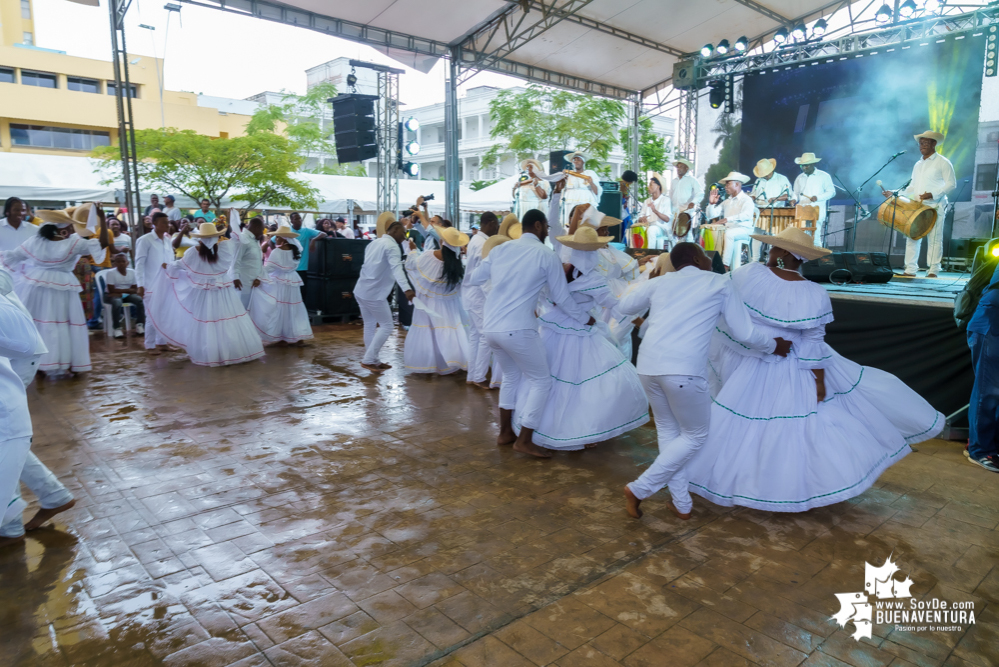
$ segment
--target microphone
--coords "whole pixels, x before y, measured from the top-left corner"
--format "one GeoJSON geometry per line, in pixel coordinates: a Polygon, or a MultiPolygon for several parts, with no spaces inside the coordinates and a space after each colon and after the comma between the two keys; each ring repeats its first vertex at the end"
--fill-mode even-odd
{"type": "Polygon", "coordinates": [[[904,150],[903,150],[896,153],[892,156],[892,159],[894,159],[906,153],[908,151],[904,150]]]}
{"type": "Polygon", "coordinates": [[[877,180],[875,184],[883,190],[885,189],[881,180],[877,180]]]}

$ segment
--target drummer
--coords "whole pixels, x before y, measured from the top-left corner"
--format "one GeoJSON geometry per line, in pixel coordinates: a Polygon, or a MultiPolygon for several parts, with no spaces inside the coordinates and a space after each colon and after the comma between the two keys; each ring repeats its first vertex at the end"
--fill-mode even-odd
{"type": "MultiPolygon", "coordinates": [[[[944,140],[944,134],[932,131],[926,131],[913,137],[918,141],[922,158],[914,165],[910,182],[899,194],[934,209],[937,214],[937,220],[928,235],[927,260],[928,265],[927,278],[937,278],[941,270],[941,263],[943,255],[943,223],[948,204],[947,195],[956,188],[956,177],[953,165],[947,158],[936,152],[937,145],[944,140]]],[[[918,270],[918,262],[922,240],[906,239],[906,244],[904,277],[915,277],[918,270]]],[[[894,194],[886,190],[881,193],[887,198],[894,194]]]]}
{"type": "Polygon", "coordinates": [[[716,223],[725,225],[725,234],[723,256],[723,260],[726,270],[739,266],[740,256],[739,252],[742,242],[751,243],[751,235],[754,230],[754,221],[756,213],[756,208],[750,196],[742,190],[743,185],[751,179],[747,176],[737,172],[731,172],[721,180],[725,187],[727,198],[721,205],[724,217],[720,218],[716,223]]]}
{"type": "Polygon", "coordinates": [[[794,160],[800,167],[802,173],[798,175],[794,183],[792,199],[798,204],[805,205],[816,205],[819,209],[819,216],[814,234],[815,245],[825,247],[824,238],[824,232],[827,215],[827,203],[835,194],[835,189],[831,176],[826,172],[818,169],[814,166],[823,159],[816,157],[814,153],[807,152],[794,160]]]}
{"type": "Polygon", "coordinates": [[[645,202],[638,222],[647,228],[648,249],[668,249],[671,245],[671,233],[670,224],[672,211],[670,198],[663,191],[663,178],[659,173],[654,173],[648,185],[649,198],[645,202]]]}
{"type": "Polygon", "coordinates": [[[521,161],[520,167],[523,173],[521,179],[514,187],[513,193],[514,203],[514,213],[519,219],[523,219],[525,212],[532,209],[545,210],[542,201],[547,199],[550,187],[546,181],[539,178],[546,173],[541,163],[534,158],[521,161]]]}
{"type": "Polygon", "coordinates": [[[568,229],[571,211],[578,204],[588,204],[594,207],[598,207],[600,189],[597,172],[585,169],[586,155],[579,151],[565,155],[565,160],[571,165],[571,169],[565,170],[568,174],[562,198],[561,213],[561,221],[564,229],[568,229]]]}
{"type": "Polygon", "coordinates": [[[693,217],[693,211],[703,198],[704,194],[701,183],[691,174],[692,164],[686,157],[678,156],[674,162],[677,178],[672,184],[670,194],[672,209],[675,214],[686,211],[693,217]]]}
{"type": "Polygon", "coordinates": [[[752,172],[757,178],[750,195],[758,208],[762,209],[772,206],[784,206],[778,202],[786,202],[791,198],[792,188],[790,181],[783,175],[776,172],[776,159],[760,159],[752,172]]]}

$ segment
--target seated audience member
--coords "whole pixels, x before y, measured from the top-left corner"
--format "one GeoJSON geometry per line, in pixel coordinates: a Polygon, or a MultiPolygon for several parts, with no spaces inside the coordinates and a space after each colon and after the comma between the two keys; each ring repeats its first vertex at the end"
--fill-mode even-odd
{"type": "Polygon", "coordinates": [[[104,297],[106,303],[112,304],[113,322],[113,336],[121,339],[124,335],[122,328],[124,304],[128,303],[134,305],[134,314],[136,323],[135,330],[137,334],[144,335],[144,312],[143,299],[138,293],[138,286],[134,270],[128,267],[128,255],[119,252],[112,260],[113,268],[103,273],[107,291],[104,297]]]}

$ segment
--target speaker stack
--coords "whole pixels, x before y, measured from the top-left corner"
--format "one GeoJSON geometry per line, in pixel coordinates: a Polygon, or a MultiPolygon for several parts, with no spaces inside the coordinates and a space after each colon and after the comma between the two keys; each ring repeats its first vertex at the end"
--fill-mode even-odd
{"type": "Polygon", "coordinates": [[[329,100],[332,104],[336,151],[338,163],[346,163],[364,161],[377,156],[376,122],[374,106],[378,99],[378,95],[350,94],[343,94],[329,100]]]}
{"type": "Polygon", "coordinates": [[[565,156],[573,151],[561,150],[559,151],[551,151],[549,157],[549,174],[555,174],[560,172],[567,167],[565,159],[565,156]]]}
{"type": "Polygon", "coordinates": [[[309,264],[305,284],[305,303],[308,310],[322,316],[345,317],[359,315],[360,310],[353,293],[364,259],[365,248],[372,241],[360,239],[327,238],[318,240],[309,256],[309,264]]]}
{"type": "Polygon", "coordinates": [[[893,273],[886,253],[878,252],[835,252],[818,259],[805,262],[802,266],[802,273],[805,278],[814,282],[855,283],[887,283],[892,279],[893,273]]]}

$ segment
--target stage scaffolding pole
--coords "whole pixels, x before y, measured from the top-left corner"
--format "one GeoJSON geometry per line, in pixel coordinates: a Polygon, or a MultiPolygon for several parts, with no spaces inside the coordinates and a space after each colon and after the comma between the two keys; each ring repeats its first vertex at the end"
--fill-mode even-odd
{"type": "Polygon", "coordinates": [[[399,111],[399,73],[390,69],[378,70],[378,86],[377,175],[376,185],[377,199],[377,208],[379,212],[389,211],[398,212],[399,174],[399,152],[401,148],[398,141],[399,111]]]}
{"type": "Polygon", "coordinates": [[[459,70],[461,55],[461,48],[456,46],[451,48],[448,66],[448,74],[445,84],[445,181],[446,202],[445,206],[447,219],[452,221],[456,228],[461,228],[460,219],[460,203],[459,198],[461,177],[458,156],[459,141],[458,116],[458,101],[457,88],[459,77],[459,70]]]}
{"type": "Polygon", "coordinates": [[[697,116],[698,94],[696,89],[686,89],[680,91],[679,112],[679,118],[676,144],[677,148],[676,155],[682,155],[691,161],[694,165],[693,171],[696,176],[696,168],[697,164],[696,151],[697,116]]]}
{"type": "Polygon", "coordinates": [[[141,202],[136,150],[129,65],[125,39],[124,19],[132,0],[109,0],[108,5],[111,28],[112,60],[114,77],[115,97],[118,121],[118,136],[123,176],[124,200],[123,204],[127,211],[127,219],[130,233],[134,242],[144,231],[144,227],[141,223],[141,202]]]}
{"type": "Polygon", "coordinates": [[[642,107],[642,97],[641,93],[636,93],[632,101],[632,107],[631,168],[634,172],[639,173],[640,165],[640,156],[639,152],[640,140],[640,122],[642,107]]]}

